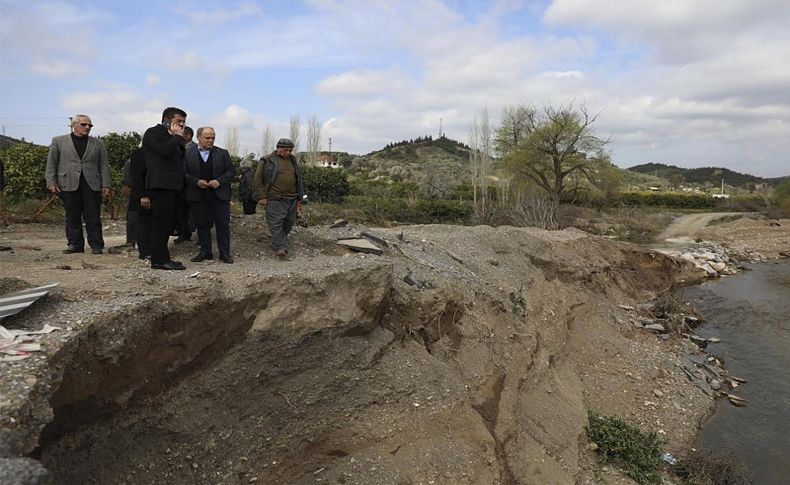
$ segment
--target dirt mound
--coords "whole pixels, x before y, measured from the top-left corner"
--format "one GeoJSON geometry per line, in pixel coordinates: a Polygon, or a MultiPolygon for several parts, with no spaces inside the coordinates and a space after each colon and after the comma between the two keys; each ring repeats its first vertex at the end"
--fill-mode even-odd
{"type": "MultiPolygon", "coordinates": [[[[585,449],[584,429],[588,409],[616,414],[662,434],[671,449],[686,446],[695,435],[697,422],[713,401],[687,381],[676,365],[688,349],[683,341],[660,339],[629,324],[623,306],[637,305],[665,292],[678,280],[691,281],[699,275],[691,265],[575,230],[553,232],[507,227],[413,226],[375,231],[351,226],[339,229],[315,229],[296,236],[296,259],[280,264],[262,253],[256,232],[237,231],[236,265],[195,264],[201,275],[151,273],[128,254],[85,260],[96,267],[71,270],[66,279],[54,245],[14,255],[32,284],[48,283],[57,275],[64,280],[54,296],[8,322],[17,327],[35,327],[45,321],[64,329],[41,339],[45,351],[34,358],[0,366],[2,457],[33,455],[51,471],[58,483],[312,483],[319,480],[331,483],[593,483],[593,455],[585,449]],[[382,257],[347,253],[334,247],[336,238],[367,232],[385,250],[382,257]]],[[[612,484],[622,479],[614,472],[605,472],[612,484]]]]}

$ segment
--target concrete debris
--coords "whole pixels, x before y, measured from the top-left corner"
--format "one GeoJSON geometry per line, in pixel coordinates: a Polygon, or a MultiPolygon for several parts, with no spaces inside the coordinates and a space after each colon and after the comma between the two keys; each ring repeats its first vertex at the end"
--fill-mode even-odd
{"type": "MultiPolygon", "coordinates": [[[[739,262],[734,259],[729,250],[717,244],[705,241],[703,241],[695,247],[666,252],[667,255],[695,265],[698,268],[706,273],[708,277],[713,278],[726,275],[731,275],[736,273],[740,270],[739,262]]],[[[765,257],[755,251],[740,251],[737,256],[753,262],[763,261],[765,257]]]]}
{"type": "Polygon", "coordinates": [[[360,236],[378,245],[382,246],[386,248],[390,246],[387,241],[382,238],[372,234],[368,232],[360,232],[360,236]]]}
{"type": "Polygon", "coordinates": [[[345,239],[337,242],[337,244],[348,248],[354,251],[373,254],[380,255],[384,252],[381,249],[365,239],[345,239]]]}
{"type": "Polygon", "coordinates": [[[653,323],[644,326],[645,329],[653,331],[660,333],[665,333],[666,331],[665,327],[661,324],[657,323],[653,323]]]}

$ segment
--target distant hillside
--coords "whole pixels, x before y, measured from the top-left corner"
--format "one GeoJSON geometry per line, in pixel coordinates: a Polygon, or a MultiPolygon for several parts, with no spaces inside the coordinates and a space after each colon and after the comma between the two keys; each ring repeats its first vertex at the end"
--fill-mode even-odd
{"type": "Polygon", "coordinates": [[[9,147],[15,144],[22,143],[27,143],[23,140],[15,139],[15,138],[4,135],[0,135],[0,149],[4,149],[9,147]]]}
{"type": "Polygon", "coordinates": [[[429,136],[414,139],[391,143],[381,149],[362,156],[355,157],[349,171],[360,175],[364,174],[370,177],[384,176],[397,181],[419,181],[426,169],[447,171],[460,184],[468,178],[468,171],[469,147],[457,141],[444,137],[434,139],[429,136]]]}
{"type": "Polygon", "coordinates": [[[773,185],[789,178],[787,177],[768,179],[748,174],[739,173],[726,168],[718,167],[707,167],[688,169],[675,166],[658,163],[647,163],[628,168],[629,171],[656,176],[663,178],[668,179],[674,175],[680,175],[686,183],[692,183],[701,184],[710,183],[715,185],[720,184],[723,178],[726,184],[735,187],[746,188],[750,185],[757,184],[768,183],[773,185]]]}

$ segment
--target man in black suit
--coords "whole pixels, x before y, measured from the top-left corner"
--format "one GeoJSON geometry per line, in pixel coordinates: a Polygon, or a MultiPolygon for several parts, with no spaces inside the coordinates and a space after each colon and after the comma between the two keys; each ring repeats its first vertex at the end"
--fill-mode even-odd
{"type": "Polygon", "coordinates": [[[186,180],[185,199],[197,213],[197,229],[200,247],[200,252],[190,260],[196,262],[213,259],[211,236],[211,224],[215,226],[216,236],[220,260],[226,263],[234,263],[230,251],[230,214],[231,184],[235,177],[235,170],[227,150],[214,146],[215,130],[210,127],[202,127],[197,130],[198,144],[190,147],[186,152],[185,161],[186,180]]]}
{"type": "Polygon", "coordinates": [[[180,262],[171,260],[168,245],[169,238],[176,224],[174,206],[178,192],[184,187],[184,174],[183,151],[184,139],[181,135],[186,121],[186,112],[176,107],[168,107],[163,111],[161,123],[146,130],[143,137],[142,146],[146,167],[146,195],[150,200],[152,219],[150,243],[151,259],[151,268],[167,270],[184,270],[185,266],[180,262]]]}

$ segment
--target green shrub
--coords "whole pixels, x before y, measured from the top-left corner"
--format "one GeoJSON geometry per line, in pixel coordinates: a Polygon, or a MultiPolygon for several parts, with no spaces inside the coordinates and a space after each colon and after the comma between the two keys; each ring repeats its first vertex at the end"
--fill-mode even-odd
{"type": "Polygon", "coordinates": [[[588,415],[588,425],[586,429],[587,439],[598,446],[599,459],[602,463],[613,464],[620,468],[638,483],[644,485],[660,484],[659,468],[661,464],[660,451],[661,443],[655,432],[646,433],[616,417],[600,415],[591,411],[588,415]]]}
{"type": "Polygon", "coordinates": [[[357,178],[353,178],[350,183],[350,195],[384,198],[389,198],[393,197],[400,198],[405,198],[418,193],[419,188],[415,183],[407,182],[396,182],[384,179],[373,180],[357,178]]]}
{"type": "Polygon", "coordinates": [[[303,166],[300,169],[302,175],[305,192],[308,196],[308,200],[318,202],[328,202],[335,203],[340,202],[350,193],[350,187],[345,170],[333,168],[323,167],[303,166]]]}
{"type": "Polygon", "coordinates": [[[374,222],[404,222],[420,224],[439,223],[464,223],[468,221],[473,209],[469,203],[457,201],[418,199],[394,198],[383,198],[356,196],[349,196],[348,201],[355,209],[363,214],[367,220],[374,222]]]}
{"type": "Polygon", "coordinates": [[[47,195],[45,173],[48,151],[48,147],[26,143],[17,143],[0,152],[0,157],[5,161],[5,174],[7,185],[4,190],[4,196],[13,202],[28,198],[39,199],[47,195]]]}

